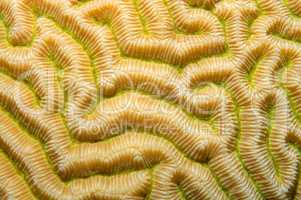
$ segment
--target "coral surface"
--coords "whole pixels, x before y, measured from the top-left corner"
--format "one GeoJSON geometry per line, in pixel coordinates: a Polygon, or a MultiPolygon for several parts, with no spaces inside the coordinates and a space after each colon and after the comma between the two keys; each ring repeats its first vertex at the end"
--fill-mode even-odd
{"type": "Polygon", "coordinates": [[[278,200],[301,199],[301,178],[300,174],[301,136],[301,0],[0,0],[0,199],[15,200],[27,200],[34,199],[49,200],[172,200],[177,199],[246,200],[269,199],[278,200]]]}

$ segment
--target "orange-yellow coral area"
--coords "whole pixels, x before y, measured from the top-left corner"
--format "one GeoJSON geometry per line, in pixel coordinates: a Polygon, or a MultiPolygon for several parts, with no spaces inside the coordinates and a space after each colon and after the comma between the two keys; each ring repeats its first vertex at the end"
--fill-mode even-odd
{"type": "Polygon", "coordinates": [[[301,200],[301,178],[300,174],[301,136],[301,0],[0,0],[0,200],[15,200],[189,200],[301,200]]]}

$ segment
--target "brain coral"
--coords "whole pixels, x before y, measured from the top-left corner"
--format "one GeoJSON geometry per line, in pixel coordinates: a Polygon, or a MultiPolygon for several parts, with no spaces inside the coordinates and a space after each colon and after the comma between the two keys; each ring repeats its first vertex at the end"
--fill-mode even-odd
{"type": "Polygon", "coordinates": [[[278,200],[301,199],[301,32],[301,0],[0,0],[0,199],[11,200],[173,200],[180,199],[199,200],[208,199],[257,200],[262,199],[278,200]]]}

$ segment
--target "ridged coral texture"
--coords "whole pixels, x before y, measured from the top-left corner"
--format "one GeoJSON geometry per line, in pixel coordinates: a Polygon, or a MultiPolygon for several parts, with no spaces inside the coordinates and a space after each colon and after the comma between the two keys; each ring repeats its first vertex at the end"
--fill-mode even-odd
{"type": "Polygon", "coordinates": [[[301,0],[0,0],[0,200],[167,200],[226,200],[301,200],[301,0]]]}

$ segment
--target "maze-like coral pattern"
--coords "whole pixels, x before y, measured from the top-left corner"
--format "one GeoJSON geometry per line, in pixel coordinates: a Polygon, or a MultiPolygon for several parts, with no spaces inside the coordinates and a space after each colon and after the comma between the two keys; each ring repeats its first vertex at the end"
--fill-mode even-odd
{"type": "Polygon", "coordinates": [[[197,200],[208,199],[216,200],[225,199],[241,200],[270,199],[278,200],[301,199],[300,153],[301,133],[301,0],[43,0],[0,0],[0,199],[17,200],[29,199],[74,200],[94,199],[109,200],[162,200],[185,199],[197,200]]]}

